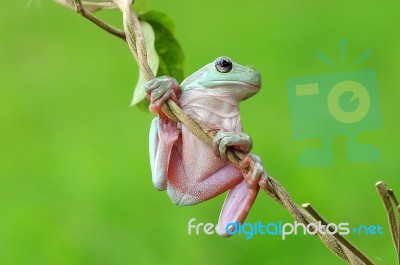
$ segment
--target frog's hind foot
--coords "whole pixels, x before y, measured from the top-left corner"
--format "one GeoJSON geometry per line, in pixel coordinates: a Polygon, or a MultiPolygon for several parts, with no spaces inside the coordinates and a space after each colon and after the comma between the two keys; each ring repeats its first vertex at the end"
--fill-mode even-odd
{"type": "MultiPolygon", "coordinates": [[[[248,154],[240,163],[240,167],[243,169],[249,169],[250,166],[251,168],[244,176],[246,183],[249,188],[254,188],[259,185],[260,181],[265,177],[266,179],[267,174],[262,164],[261,158],[259,156],[251,154],[248,154]]],[[[267,183],[262,183],[265,184],[267,183]]]]}

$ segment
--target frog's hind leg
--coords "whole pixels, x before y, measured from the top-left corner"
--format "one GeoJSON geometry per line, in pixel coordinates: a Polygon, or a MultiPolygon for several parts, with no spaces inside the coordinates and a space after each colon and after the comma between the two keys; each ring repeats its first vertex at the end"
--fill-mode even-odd
{"type": "Polygon", "coordinates": [[[259,190],[259,185],[252,189],[248,188],[246,181],[247,180],[243,180],[242,182],[229,191],[223,206],[219,219],[216,231],[221,236],[228,236],[232,235],[232,227],[233,229],[237,223],[242,223],[246,218],[255,200],[259,190]],[[230,227],[229,224],[233,224],[230,227]]]}
{"type": "Polygon", "coordinates": [[[243,179],[242,173],[231,164],[227,164],[206,178],[200,181],[194,181],[187,176],[179,153],[176,147],[173,147],[171,155],[171,161],[168,176],[168,186],[167,191],[169,196],[174,203],[181,206],[187,206],[196,204],[215,197],[232,188],[239,184],[243,179]]]}
{"type": "Polygon", "coordinates": [[[167,187],[167,178],[172,149],[180,134],[175,123],[171,121],[167,120],[162,120],[157,117],[153,119],[151,126],[149,138],[150,140],[149,148],[150,158],[150,162],[152,173],[152,177],[153,185],[159,190],[165,190],[167,187]]]}

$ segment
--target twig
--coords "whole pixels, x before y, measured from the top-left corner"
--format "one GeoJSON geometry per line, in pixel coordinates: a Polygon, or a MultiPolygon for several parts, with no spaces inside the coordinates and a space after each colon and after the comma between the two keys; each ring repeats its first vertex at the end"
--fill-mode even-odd
{"type": "MultiPolygon", "coordinates": [[[[76,9],[76,12],[93,23],[101,28],[107,32],[125,41],[125,33],[122,31],[110,25],[92,14],[85,9],[81,0],[73,0],[74,5],[76,9]]],[[[102,8],[100,5],[98,8],[102,8]]],[[[102,4],[100,3],[102,2],[98,3],[96,4],[102,4]]]]}
{"type": "MultiPolygon", "coordinates": [[[[142,31],[136,15],[131,9],[132,0],[110,0],[115,3],[123,13],[124,35],[119,31],[105,26],[106,23],[96,18],[84,9],[80,0],[73,0],[76,6],[77,12],[111,34],[127,41],[129,47],[146,79],[151,80],[154,76],[147,62],[147,58],[146,48],[142,31]]],[[[297,221],[304,224],[314,223],[323,219],[317,215],[315,210],[308,207],[306,208],[314,214],[311,214],[294,202],[284,188],[272,177],[266,174],[260,182],[260,186],[267,195],[286,208],[293,218],[297,221]]],[[[181,123],[189,129],[194,135],[207,144],[211,145],[216,132],[203,123],[195,120],[191,118],[176,104],[172,100],[168,100],[162,107],[162,111],[170,119],[181,123]]],[[[352,264],[360,264],[373,265],[374,263],[348,241],[339,235],[318,234],[323,243],[335,254],[346,261],[352,264]]],[[[245,173],[251,171],[256,161],[252,161],[248,167],[244,169],[239,166],[240,162],[247,155],[234,149],[228,149],[227,155],[230,162],[245,173]]]]}
{"type": "MultiPolygon", "coordinates": [[[[400,265],[400,236],[398,239],[397,245],[399,246],[397,250],[397,251],[398,255],[397,253],[398,264],[400,265]]],[[[397,206],[398,214],[400,217],[400,205],[397,206]]],[[[397,228],[398,233],[400,234],[400,221],[397,228]]]]}
{"type": "MultiPolygon", "coordinates": [[[[359,253],[363,256],[363,253],[353,245],[344,237],[341,234],[337,233],[332,233],[334,232],[330,226],[329,228],[327,228],[332,234],[340,243],[338,246],[340,246],[341,250],[344,251],[347,249],[351,252],[354,253],[359,253]]],[[[322,224],[326,226],[329,224],[311,205],[312,204],[307,203],[302,205],[307,211],[313,217],[322,224]]],[[[367,257],[363,257],[363,261],[366,262],[366,261],[370,262],[367,257]]],[[[321,240],[323,240],[322,237],[321,240]]]]}
{"type": "MultiPolygon", "coordinates": [[[[303,223],[306,225],[310,223],[316,223],[321,220],[328,224],[314,209],[312,211],[315,217],[304,209],[296,204],[279,182],[278,182],[270,176],[268,176],[268,182],[267,189],[263,189],[267,194],[280,204],[284,206],[296,221],[303,223]]],[[[351,264],[360,264],[373,265],[374,263],[370,259],[351,243],[336,233],[334,234],[325,234],[318,233],[320,240],[335,254],[351,264]]],[[[304,205],[310,210],[310,206],[304,205]]]]}
{"type": "MultiPolygon", "coordinates": [[[[89,1],[85,1],[83,0],[81,3],[85,10],[89,12],[94,12],[100,10],[108,9],[112,9],[116,8],[116,5],[111,1],[106,0],[93,2],[89,1]]],[[[75,7],[74,0],[53,0],[56,2],[72,10],[73,10],[77,9],[75,7]]]]}
{"type": "Polygon", "coordinates": [[[400,222],[396,216],[395,212],[393,208],[393,204],[395,207],[397,212],[397,216],[400,217],[400,205],[392,189],[388,189],[387,185],[383,182],[377,182],[376,187],[379,194],[384,205],[385,209],[387,213],[390,229],[396,252],[397,258],[397,263],[400,265],[400,236],[399,238],[400,230],[400,222]]]}
{"type": "Polygon", "coordinates": [[[397,241],[396,243],[395,241],[395,246],[397,246],[396,250],[397,250],[397,254],[398,264],[400,265],[400,219],[399,221],[400,215],[400,205],[398,200],[393,190],[389,188],[388,192],[393,203],[396,208],[397,212],[397,217],[398,215],[397,222],[397,227],[394,227],[395,231],[397,231],[397,241]],[[397,242],[397,245],[396,244],[397,242]]]}

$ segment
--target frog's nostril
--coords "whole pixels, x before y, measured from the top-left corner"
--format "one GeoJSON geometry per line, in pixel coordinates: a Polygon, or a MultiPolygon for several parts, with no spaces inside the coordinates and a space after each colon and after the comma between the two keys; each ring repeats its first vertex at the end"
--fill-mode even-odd
{"type": "Polygon", "coordinates": [[[250,65],[246,66],[246,67],[252,70],[256,70],[254,66],[250,65]]]}

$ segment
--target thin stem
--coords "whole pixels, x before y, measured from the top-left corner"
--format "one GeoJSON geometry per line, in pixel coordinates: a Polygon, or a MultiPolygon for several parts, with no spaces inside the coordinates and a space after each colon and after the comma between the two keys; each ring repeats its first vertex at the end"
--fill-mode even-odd
{"type": "Polygon", "coordinates": [[[84,8],[81,0],[73,0],[76,10],[77,13],[83,17],[87,19],[93,23],[107,32],[123,40],[124,41],[126,41],[126,37],[124,32],[110,25],[104,21],[90,13],[84,8]]]}
{"type": "MultiPolygon", "coordinates": [[[[268,188],[264,190],[267,194],[280,204],[284,206],[296,221],[306,224],[311,223],[316,223],[318,220],[310,214],[304,209],[296,204],[290,197],[289,195],[279,182],[278,182],[270,176],[268,176],[268,188]]],[[[323,235],[318,233],[318,235],[322,242],[335,254],[341,258],[352,264],[359,264],[374,265],[374,263],[363,253],[351,243],[347,239],[343,240],[343,243],[334,236],[338,233],[334,234],[335,235],[329,234],[323,235]]],[[[314,209],[315,216],[321,216],[315,211],[314,209]]],[[[322,220],[326,221],[321,217],[322,220]]]]}
{"type": "Polygon", "coordinates": [[[400,222],[397,221],[394,209],[393,208],[393,204],[395,205],[396,211],[399,217],[400,215],[400,206],[398,201],[392,189],[388,189],[387,185],[383,182],[379,182],[375,185],[380,196],[385,208],[388,217],[389,225],[395,247],[397,259],[397,263],[400,265],[400,249],[399,251],[400,244],[400,240],[399,236],[400,230],[400,222]]]}
{"type": "Polygon", "coordinates": [[[155,75],[152,71],[148,63],[147,58],[147,52],[145,40],[144,36],[139,20],[136,15],[132,10],[130,5],[127,0],[125,6],[125,11],[128,15],[129,16],[132,23],[129,24],[130,30],[134,32],[136,41],[136,48],[139,61],[140,68],[144,74],[146,79],[146,80],[151,81],[150,80],[154,79],[155,75]]]}
{"type": "Polygon", "coordinates": [[[93,2],[89,1],[82,1],[82,3],[86,10],[88,10],[91,12],[99,10],[108,9],[112,9],[116,7],[117,6],[110,1],[93,2]]]}
{"type": "MultiPolygon", "coordinates": [[[[393,190],[389,188],[388,192],[392,201],[396,208],[397,212],[397,227],[393,228],[397,231],[398,238],[397,236],[397,249],[396,247],[397,253],[397,259],[398,265],[400,265],[400,219],[399,221],[400,215],[400,205],[398,200],[393,190]]],[[[396,246],[396,241],[395,244],[396,246]]]]}
{"type": "MultiPolygon", "coordinates": [[[[397,252],[397,259],[398,265],[400,265],[400,237],[398,237],[397,247],[398,245],[397,252]]],[[[399,235],[400,233],[400,221],[399,221],[397,229],[398,233],[399,235]]],[[[400,205],[397,206],[398,213],[399,219],[400,217],[400,205]]]]}
{"type": "MultiPolygon", "coordinates": [[[[339,242],[353,253],[357,253],[356,257],[357,256],[366,264],[372,264],[374,263],[357,248],[347,240],[347,239],[337,232],[332,234],[339,242]]],[[[328,222],[313,208],[311,204],[307,203],[302,205],[307,211],[311,215],[318,221],[320,221],[323,225],[327,226],[328,222]]],[[[328,229],[330,232],[334,232],[330,226],[328,229]]]]}
{"type": "Polygon", "coordinates": [[[397,220],[397,226],[398,227],[394,228],[397,232],[397,256],[398,264],[400,265],[400,219],[399,221],[400,215],[400,205],[398,200],[393,190],[392,189],[388,189],[388,194],[389,192],[390,197],[396,208],[397,212],[398,219],[397,220]]]}

